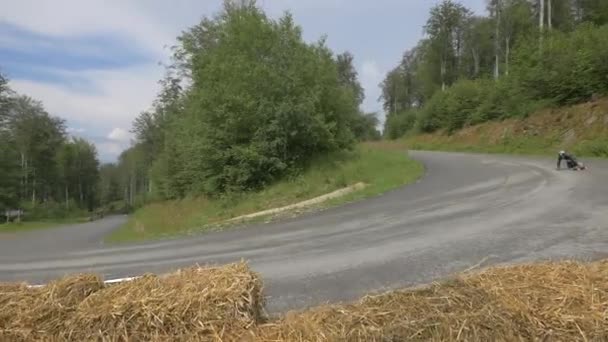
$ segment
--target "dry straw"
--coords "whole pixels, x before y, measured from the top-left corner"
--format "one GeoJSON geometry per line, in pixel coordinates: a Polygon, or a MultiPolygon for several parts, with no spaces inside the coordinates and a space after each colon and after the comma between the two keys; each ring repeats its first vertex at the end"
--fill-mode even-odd
{"type": "Polygon", "coordinates": [[[474,274],[463,274],[447,282],[433,284],[421,289],[396,291],[376,296],[366,297],[354,304],[327,305],[300,312],[289,313],[269,323],[264,319],[261,280],[243,263],[220,267],[192,268],[162,277],[149,275],[131,282],[104,286],[96,276],[83,276],[68,278],[36,290],[18,285],[0,286],[0,304],[3,310],[0,315],[1,340],[80,341],[414,341],[608,341],[608,261],[591,263],[566,262],[493,268],[474,274]]]}

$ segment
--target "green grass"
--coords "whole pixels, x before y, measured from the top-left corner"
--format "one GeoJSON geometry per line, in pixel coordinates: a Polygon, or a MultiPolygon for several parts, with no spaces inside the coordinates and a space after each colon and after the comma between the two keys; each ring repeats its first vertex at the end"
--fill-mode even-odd
{"type": "MultiPolygon", "coordinates": [[[[418,163],[408,158],[404,146],[391,143],[370,143],[360,145],[355,151],[336,153],[319,158],[299,176],[286,179],[270,186],[261,192],[228,195],[221,199],[189,198],[181,200],[161,202],[150,204],[136,211],[125,225],[112,233],[107,239],[108,242],[118,242],[167,238],[183,235],[200,233],[206,231],[227,228],[221,224],[231,218],[260,211],[284,206],[316,197],[359,182],[364,182],[368,184],[365,189],[338,199],[326,202],[323,206],[337,205],[350,201],[376,195],[416,180],[423,172],[423,167],[418,163]]],[[[264,221],[269,218],[258,218],[252,222],[264,221]]]]}
{"type": "Polygon", "coordinates": [[[452,141],[442,141],[440,140],[431,142],[427,141],[419,142],[414,139],[408,144],[411,149],[416,150],[442,151],[465,152],[486,153],[509,154],[534,155],[540,155],[555,154],[557,149],[541,139],[532,139],[526,138],[512,139],[501,144],[489,145],[483,144],[475,145],[452,141]]]}
{"type": "MultiPolygon", "coordinates": [[[[512,137],[504,139],[501,143],[495,144],[489,144],[483,143],[477,144],[473,144],[440,138],[431,140],[421,141],[417,141],[415,136],[406,140],[406,144],[413,150],[442,151],[505,154],[522,155],[554,155],[560,150],[565,148],[554,139],[549,137],[512,137]]],[[[603,139],[594,139],[584,140],[572,145],[568,149],[578,156],[585,157],[593,157],[608,158],[608,139],[603,139]]]]}
{"type": "Polygon", "coordinates": [[[52,220],[37,221],[33,221],[13,222],[0,224],[0,233],[14,233],[24,231],[36,230],[41,229],[51,228],[62,225],[80,223],[87,222],[89,218],[72,218],[68,219],[52,220]]]}

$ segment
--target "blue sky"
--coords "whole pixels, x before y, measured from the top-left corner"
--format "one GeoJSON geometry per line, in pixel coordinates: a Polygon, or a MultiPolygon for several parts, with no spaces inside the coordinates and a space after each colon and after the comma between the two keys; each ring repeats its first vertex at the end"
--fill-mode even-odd
{"type": "MultiPolygon", "coordinates": [[[[102,161],[113,161],[123,148],[129,147],[131,136],[129,132],[133,118],[140,112],[148,108],[158,90],[157,80],[162,77],[163,69],[160,63],[166,62],[170,51],[167,47],[174,44],[176,36],[183,30],[197,23],[202,17],[211,15],[220,8],[222,0],[85,0],[0,0],[0,70],[9,75],[13,89],[43,101],[49,113],[65,118],[72,134],[82,136],[96,142],[102,161]]],[[[311,42],[327,34],[329,46],[336,52],[349,51],[353,53],[361,82],[366,90],[365,111],[380,111],[378,83],[383,79],[385,73],[399,61],[403,52],[414,45],[421,37],[429,9],[440,0],[257,0],[271,17],[278,17],[288,9],[303,28],[305,38],[311,42]]],[[[463,4],[478,13],[484,13],[485,0],[460,0],[463,4]]]]}

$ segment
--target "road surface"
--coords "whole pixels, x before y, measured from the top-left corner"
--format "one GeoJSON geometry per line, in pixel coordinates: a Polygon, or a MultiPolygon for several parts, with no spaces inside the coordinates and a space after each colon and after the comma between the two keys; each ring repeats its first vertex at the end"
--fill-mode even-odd
{"type": "Polygon", "coordinates": [[[608,253],[608,162],[600,160],[585,161],[591,168],[586,172],[556,171],[553,159],[424,152],[412,152],[413,157],[424,163],[427,173],[418,183],[366,200],[284,221],[177,240],[105,247],[101,242],[104,235],[124,221],[126,217],[115,217],[89,224],[13,235],[0,235],[0,280],[40,283],[67,273],[87,271],[102,273],[107,279],[139,275],[145,272],[159,273],[198,263],[226,263],[246,259],[265,279],[269,310],[275,312],[332,301],[350,300],[366,293],[430,282],[478,264],[486,266],[491,264],[566,258],[591,259],[605,257],[608,253]]]}

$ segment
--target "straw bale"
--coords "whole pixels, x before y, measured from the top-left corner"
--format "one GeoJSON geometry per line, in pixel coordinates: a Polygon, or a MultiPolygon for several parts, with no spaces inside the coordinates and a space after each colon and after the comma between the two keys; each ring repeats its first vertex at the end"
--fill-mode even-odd
{"type": "Polygon", "coordinates": [[[256,273],[251,272],[245,262],[226,266],[203,268],[195,267],[162,277],[147,275],[136,280],[109,286],[103,291],[93,294],[81,303],[68,325],[73,339],[80,340],[93,337],[115,341],[184,340],[210,340],[223,338],[233,331],[247,330],[263,318],[263,302],[261,281],[256,273]]]}

